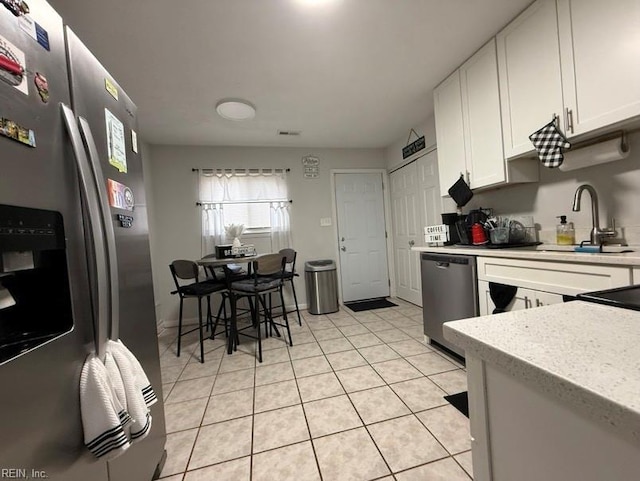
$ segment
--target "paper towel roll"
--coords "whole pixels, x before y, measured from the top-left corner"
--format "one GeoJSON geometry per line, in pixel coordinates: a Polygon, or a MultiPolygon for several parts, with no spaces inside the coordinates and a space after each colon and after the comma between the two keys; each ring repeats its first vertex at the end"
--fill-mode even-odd
{"type": "Polygon", "coordinates": [[[564,153],[564,162],[558,167],[562,171],[569,171],[601,164],[626,158],[629,154],[629,149],[623,150],[622,136],[617,138],[564,153]]]}

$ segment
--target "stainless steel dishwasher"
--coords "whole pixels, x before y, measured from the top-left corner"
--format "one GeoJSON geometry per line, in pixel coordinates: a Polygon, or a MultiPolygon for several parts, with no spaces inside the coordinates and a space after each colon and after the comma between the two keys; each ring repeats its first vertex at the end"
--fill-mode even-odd
{"type": "Polygon", "coordinates": [[[424,332],[431,342],[444,347],[464,357],[464,351],[445,340],[443,334],[443,322],[478,316],[478,303],[476,273],[476,258],[472,256],[426,253],[421,253],[421,270],[423,309],[424,332]]]}

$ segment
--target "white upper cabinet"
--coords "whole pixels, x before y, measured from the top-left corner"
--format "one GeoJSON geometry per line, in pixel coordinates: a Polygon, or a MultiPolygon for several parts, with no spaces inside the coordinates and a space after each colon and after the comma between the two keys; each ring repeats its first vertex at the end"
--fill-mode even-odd
{"type": "Polygon", "coordinates": [[[528,136],[557,116],[559,127],[569,139],[582,134],[605,132],[608,127],[617,128],[617,124],[640,116],[640,2],[636,0],[538,0],[520,15],[496,36],[498,59],[504,152],[507,159],[535,152],[528,136]]]}
{"type": "Polygon", "coordinates": [[[492,39],[449,77],[434,89],[434,106],[438,152],[438,165],[441,196],[448,195],[448,189],[462,175],[472,189],[503,185],[509,183],[538,181],[537,165],[530,161],[505,163],[503,148],[497,61],[495,40],[492,39]]]}
{"type": "Polygon", "coordinates": [[[564,101],[568,118],[567,132],[569,136],[583,134],[640,115],[640,2],[636,0],[558,0],[558,15],[564,101]]]}
{"type": "Polygon", "coordinates": [[[552,120],[555,115],[559,117],[560,127],[564,132],[563,115],[563,104],[556,0],[540,0],[532,5],[520,15],[496,36],[498,61],[504,150],[505,158],[512,158],[532,151],[533,147],[528,136],[552,120]]]}
{"type": "Polygon", "coordinates": [[[462,175],[472,189],[499,183],[505,181],[504,162],[501,138],[500,107],[498,87],[495,42],[492,40],[466,62],[434,90],[434,106],[438,152],[438,165],[441,196],[448,195],[447,191],[462,175]]]}
{"type": "Polygon", "coordinates": [[[498,84],[498,76],[495,39],[489,42],[460,67],[460,73],[465,141],[466,163],[470,178],[470,187],[477,188],[506,182],[505,166],[502,139],[500,104],[498,84]]]}
{"type": "Polygon", "coordinates": [[[463,122],[462,99],[460,79],[460,73],[457,69],[453,74],[440,84],[434,91],[434,111],[436,122],[436,137],[438,152],[438,165],[440,192],[442,196],[448,195],[448,190],[461,175],[466,176],[466,160],[463,122]]]}

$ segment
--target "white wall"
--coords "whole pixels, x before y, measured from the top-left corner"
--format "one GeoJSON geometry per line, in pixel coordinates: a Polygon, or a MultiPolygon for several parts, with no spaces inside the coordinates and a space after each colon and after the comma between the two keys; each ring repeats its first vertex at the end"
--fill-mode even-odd
{"type": "MultiPolygon", "coordinates": [[[[195,204],[197,200],[197,173],[192,172],[191,168],[289,168],[290,197],[293,201],[291,222],[292,226],[293,247],[298,253],[296,269],[300,274],[295,286],[300,304],[307,304],[304,281],[304,263],[309,260],[327,258],[336,260],[337,242],[333,235],[333,227],[320,227],[320,217],[332,217],[332,193],[330,183],[330,169],[386,168],[383,149],[321,149],[157,146],[150,146],[147,176],[153,207],[150,211],[150,225],[155,294],[159,318],[171,322],[178,318],[178,299],[169,292],[174,289],[168,266],[173,259],[200,259],[200,210],[195,204]],[[304,179],[301,158],[307,155],[314,155],[320,159],[320,177],[316,179],[304,179]]],[[[185,318],[195,317],[194,301],[186,308],[185,318]]]]}
{"type": "MultiPolygon", "coordinates": [[[[157,237],[154,235],[155,229],[155,212],[154,191],[152,183],[151,163],[150,160],[151,154],[150,150],[151,148],[149,144],[145,142],[140,143],[144,183],[148,217],[150,250],[152,261],[152,272],[154,287],[156,284],[160,275],[158,266],[153,264],[154,254],[158,248],[156,241],[157,237]]],[[[159,330],[162,328],[161,321],[161,312],[159,312],[159,302],[157,297],[157,293],[154,292],[155,302],[156,323],[159,330]]]]}

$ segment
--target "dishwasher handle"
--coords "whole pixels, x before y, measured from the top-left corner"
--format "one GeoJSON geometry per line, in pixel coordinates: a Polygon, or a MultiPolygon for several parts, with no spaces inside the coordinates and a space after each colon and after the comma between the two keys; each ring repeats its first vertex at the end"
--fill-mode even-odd
{"type": "Polygon", "coordinates": [[[431,261],[437,263],[455,264],[468,265],[473,262],[475,265],[474,256],[456,255],[439,254],[427,253],[421,253],[421,261],[431,261]]]}
{"type": "Polygon", "coordinates": [[[441,269],[445,269],[449,268],[450,264],[449,262],[441,262],[437,261],[439,262],[435,262],[436,267],[441,269]]]}

